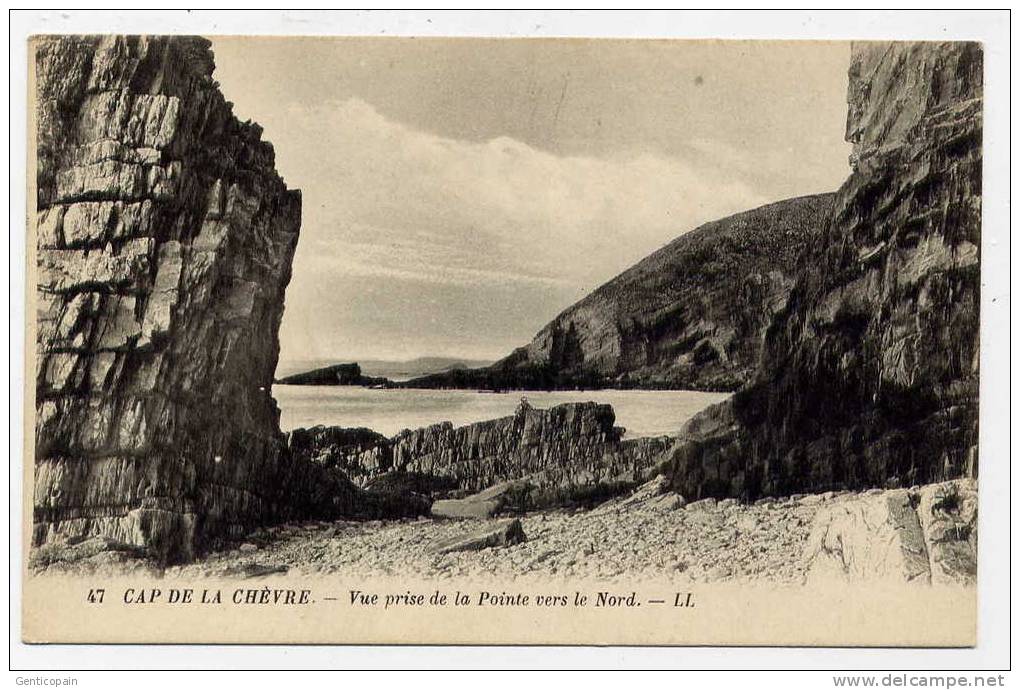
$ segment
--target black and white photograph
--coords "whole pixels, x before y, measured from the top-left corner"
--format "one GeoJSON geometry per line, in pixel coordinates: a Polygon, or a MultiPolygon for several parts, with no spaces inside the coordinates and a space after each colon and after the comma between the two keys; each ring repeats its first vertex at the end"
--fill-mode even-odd
{"type": "Polygon", "coordinates": [[[983,146],[986,50],[979,40],[796,40],[673,38],[182,34],[160,32],[37,33],[28,40],[28,182],[23,612],[25,642],[123,642],[973,646],[977,641],[979,479],[985,464],[1009,461],[979,444],[982,372],[983,146]]]}

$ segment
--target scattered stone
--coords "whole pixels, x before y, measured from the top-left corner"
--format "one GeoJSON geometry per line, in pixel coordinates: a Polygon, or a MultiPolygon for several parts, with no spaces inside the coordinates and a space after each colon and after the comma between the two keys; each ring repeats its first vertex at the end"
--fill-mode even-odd
{"type": "Polygon", "coordinates": [[[258,578],[278,574],[285,574],[289,570],[288,566],[280,564],[262,564],[251,562],[247,562],[242,564],[231,566],[224,571],[223,575],[230,577],[258,578]]]}
{"type": "MultiPolygon", "coordinates": [[[[852,493],[814,506],[782,501],[766,506],[740,504],[728,510],[659,510],[646,507],[677,496],[668,490],[633,508],[601,512],[560,510],[529,514],[517,519],[383,521],[374,527],[368,522],[338,521],[315,531],[297,530],[289,539],[273,541],[272,551],[243,552],[229,543],[194,564],[165,569],[163,575],[168,578],[210,576],[256,577],[294,571],[307,575],[339,573],[369,577],[399,575],[406,577],[513,577],[558,575],[582,578],[664,577],[678,581],[763,581],[787,584],[804,583],[810,568],[815,579],[821,561],[805,557],[817,521],[828,525],[825,557],[849,555],[848,563],[864,566],[875,546],[891,539],[896,545],[893,556],[903,550],[910,511],[918,512],[912,528],[921,535],[931,558],[932,581],[972,583],[974,565],[967,555],[972,543],[976,546],[976,498],[973,483],[924,486],[917,492],[885,492],[879,496],[852,493]],[[874,533],[860,544],[847,525],[874,533]],[[272,564],[257,563],[254,555],[271,553],[272,564]],[[942,567],[946,580],[936,580],[936,567],[942,567]],[[862,508],[886,501],[877,508],[862,508]]],[[[115,572],[148,566],[150,559],[121,556],[122,552],[106,551],[76,563],[56,562],[46,571],[94,573],[106,567],[115,572]]],[[[838,577],[847,578],[840,559],[838,577]]],[[[880,562],[893,564],[891,555],[880,562]]]]}
{"type": "Polygon", "coordinates": [[[738,519],[736,524],[738,531],[745,533],[755,532],[761,523],[760,519],[753,515],[747,515],[738,519]]]}
{"type": "Polygon", "coordinates": [[[732,577],[732,568],[724,565],[720,565],[712,567],[705,572],[705,579],[710,582],[723,580],[732,577]]]}
{"type": "Polygon", "coordinates": [[[45,569],[55,563],[63,563],[70,564],[89,559],[104,553],[110,554],[114,553],[118,554],[118,561],[124,558],[131,559],[140,559],[146,556],[145,548],[136,545],[130,544],[106,537],[93,537],[89,538],[77,537],[63,541],[50,543],[33,550],[29,560],[29,568],[33,570],[45,569]]]}
{"type": "Polygon", "coordinates": [[[717,500],[714,498],[706,498],[686,504],[686,510],[691,511],[706,511],[715,510],[717,506],[717,500]]]}

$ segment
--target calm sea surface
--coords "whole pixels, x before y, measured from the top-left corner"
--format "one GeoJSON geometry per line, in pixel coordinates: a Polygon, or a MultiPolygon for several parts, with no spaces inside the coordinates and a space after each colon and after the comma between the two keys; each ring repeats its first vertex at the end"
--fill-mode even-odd
{"type": "Polygon", "coordinates": [[[467,390],[382,389],[377,390],[348,386],[293,386],[273,385],[273,393],[282,411],[281,427],[285,430],[322,424],[349,427],[367,427],[389,436],[403,429],[413,429],[448,420],[457,426],[513,414],[523,394],[533,406],[545,408],[561,403],[590,401],[612,404],[616,414],[616,425],[627,428],[626,438],[675,433],[685,421],[709,405],[724,400],[729,394],[682,391],[592,391],[481,393],[467,390]]]}

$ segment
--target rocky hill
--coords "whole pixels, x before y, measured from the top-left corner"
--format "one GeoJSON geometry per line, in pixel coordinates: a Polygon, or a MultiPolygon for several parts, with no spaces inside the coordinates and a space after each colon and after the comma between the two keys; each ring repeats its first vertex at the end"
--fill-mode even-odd
{"type": "Polygon", "coordinates": [[[853,143],[853,173],[837,193],[830,220],[804,263],[805,269],[785,306],[768,330],[761,363],[753,383],[727,403],[710,409],[690,422],[686,433],[691,440],[674,450],[673,485],[689,499],[707,495],[755,496],[842,487],[908,486],[977,474],[977,459],[982,131],[982,49],[977,43],[865,43],[853,45],[849,85],[847,139],[853,143]]]}
{"type": "Polygon", "coordinates": [[[832,193],[789,199],[709,223],[681,236],[571,306],[540,331],[530,344],[488,368],[444,373],[413,380],[406,385],[418,387],[453,387],[546,389],[585,386],[734,390],[748,381],[758,361],[764,329],[784,306],[795,279],[799,255],[818,238],[832,205],[832,193]]]}

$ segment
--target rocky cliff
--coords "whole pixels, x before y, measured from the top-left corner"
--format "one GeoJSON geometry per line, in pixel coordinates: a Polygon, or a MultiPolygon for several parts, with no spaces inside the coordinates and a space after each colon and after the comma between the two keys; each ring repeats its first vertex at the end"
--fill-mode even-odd
{"type": "Polygon", "coordinates": [[[193,37],[115,37],[65,36],[40,38],[34,43],[37,98],[37,342],[34,543],[96,535],[145,547],[166,560],[185,559],[209,537],[242,532],[248,525],[299,515],[350,511],[357,508],[357,489],[339,473],[327,474],[310,463],[292,462],[278,427],[279,410],[269,392],[278,355],[277,337],[301,215],[300,193],[288,190],[274,169],[274,152],[256,124],[238,122],[212,77],[213,57],[207,40],[193,37]]]}
{"type": "Polygon", "coordinates": [[[762,337],[774,314],[784,307],[798,270],[798,259],[822,231],[833,200],[832,193],[790,199],[708,223],[681,236],[571,306],[538,333],[532,343],[486,369],[443,373],[413,381],[407,385],[538,389],[589,386],[734,390],[750,380],[760,354],[762,337]]]}
{"type": "Polygon", "coordinates": [[[853,172],[838,192],[826,228],[807,254],[803,271],[786,304],[767,331],[761,364],[752,383],[727,403],[707,411],[687,425],[688,442],[676,448],[673,458],[673,485],[688,498],[709,495],[754,496],[841,487],[913,485],[977,474],[977,459],[982,107],[982,52],[979,43],[873,43],[854,44],[849,77],[847,139],[853,143],[853,172]]]}

